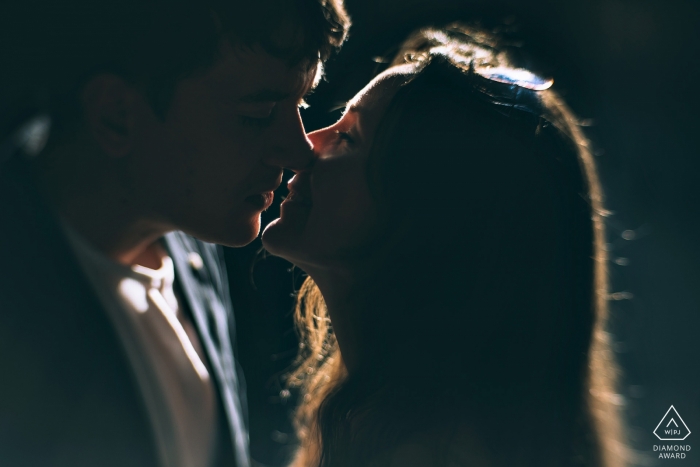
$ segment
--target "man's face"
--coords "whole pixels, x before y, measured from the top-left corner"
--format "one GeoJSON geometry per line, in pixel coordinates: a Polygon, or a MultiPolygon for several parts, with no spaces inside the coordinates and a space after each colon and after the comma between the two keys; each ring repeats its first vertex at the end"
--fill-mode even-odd
{"type": "Polygon", "coordinates": [[[214,66],[179,82],[164,121],[151,114],[138,119],[135,149],[129,160],[129,177],[136,203],[143,203],[139,209],[148,221],[172,229],[178,229],[206,241],[232,246],[242,246],[253,240],[260,229],[260,213],[272,203],[272,193],[281,183],[283,167],[302,168],[311,162],[313,154],[299,114],[299,107],[303,97],[312,87],[317,67],[304,61],[294,66],[257,48],[243,49],[225,43],[222,47],[221,56],[214,66]]]}

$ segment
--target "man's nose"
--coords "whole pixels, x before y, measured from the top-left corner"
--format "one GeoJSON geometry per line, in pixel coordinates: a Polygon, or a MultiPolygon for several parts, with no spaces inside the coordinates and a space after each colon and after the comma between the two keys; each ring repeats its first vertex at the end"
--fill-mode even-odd
{"type": "Polygon", "coordinates": [[[271,150],[265,162],[269,165],[277,166],[294,170],[301,170],[311,165],[314,159],[313,147],[311,142],[307,137],[298,107],[284,118],[280,118],[279,124],[272,135],[271,150]]]}
{"type": "Polygon", "coordinates": [[[327,132],[328,128],[321,128],[323,129],[316,130],[307,134],[306,137],[309,142],[310,142],[312,149],[317,156],[324,144],[324,138],[327,132]]]}

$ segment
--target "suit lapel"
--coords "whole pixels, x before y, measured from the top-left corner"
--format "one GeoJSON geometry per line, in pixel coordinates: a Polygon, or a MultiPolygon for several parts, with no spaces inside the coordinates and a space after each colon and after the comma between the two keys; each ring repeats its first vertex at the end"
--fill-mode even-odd
{"type": "Polygon", "coordinates": [[[16,465],[12,455],[18,454],[17,465],[90,466],[152,466],[157,464],[157,453],[145,406],[121,342],[101,304],[75,258],[52,213],[36,190],[25,162],[17,159],[8,162],[0,176],[0,216],[4,223],[0,229],[0,256],[4,260],[0,288],[3,319],[0,328],[0,367],[7,382],[0,387],[0,435],[3,445],[0,454],[0,465],[16,465]]]}
{"type": "Polygon", "coordinates": [[[173,232],[165,235],[165,242],[175,265],[176,277],[184,293],[184,297],[191,310],[194,322],[218,384],[218,391],[228,420],[238,467],[249,467],[248,438],[243,419],[243,412],[238,395],[239,385],[236,373],[230,331],[231,310],[226,307],[227,301],[215,287],[215,281],[222,281],[217,271],[210,270],[218,263],[209,251],[193,239],[179,232],[173,232]]]}

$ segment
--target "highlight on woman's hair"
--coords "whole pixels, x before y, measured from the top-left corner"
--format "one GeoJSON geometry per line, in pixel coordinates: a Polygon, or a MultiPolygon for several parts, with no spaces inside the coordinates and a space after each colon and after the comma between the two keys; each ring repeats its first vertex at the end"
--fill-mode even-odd
{"type": "MultiPolygon", "coordinates": [[[[383,237],[391,263],[365,287],[366,306],[356,315],[375,367],[350,375],[344,367],[321,293],[309,277],[299,291],[295,317],[301,339],[299,357],[287,383],[301,390],[302,401],[295,420],[301,444],[293,466],[357,466],[388,457],[393,450],[429,429],[452,434],[472,420],[481,430],[473,441],[487,453],[488,465],[584,466],[622,467],[632,460],[625,438],[616,386],[619,373],[606,331],[608,287],[603,195],[589,144],[576,117],[553,89],[535,92],[540,124],[523,123],[509,109],[473,96],[471,73],[475,66],[513,67],[495,35],[456,23],[444,29],[428,28],[415,32],[404,43],[392,65],[415,63],[414,75],[394,97],[377,130],[368,168],[368,178],[377,180],[377,201],[386,208],[387,225],[383,237]],[[438,239],[423,227],[435,189],[444,200],[458,199],[432,215],[439,220],[462,214],[472,222],[467,230],[443,229],[438,239]],[[444,157],[449,169],[420,166],[424,192],[412,194],[403,181],[418,169],[414,162],[428,151],[444,157]]],[[[442,448],[435,451],[435,465],[463,465],[442,448]]]]}

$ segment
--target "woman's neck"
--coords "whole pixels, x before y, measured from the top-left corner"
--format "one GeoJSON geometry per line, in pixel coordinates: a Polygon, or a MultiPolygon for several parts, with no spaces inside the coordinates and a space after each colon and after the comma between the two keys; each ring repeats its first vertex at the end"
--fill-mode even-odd
{"type": "Polygon", "coordinates": [[[358,291],[359,277],[350,269],[326,269],[304,268],[317,285],[324,299],[332,325],[333,330],[346,367],[350,373],[356,368],[361,343],[353,325],[357,322],[358,311],[362,305],[361,295],[358,291]]]}

